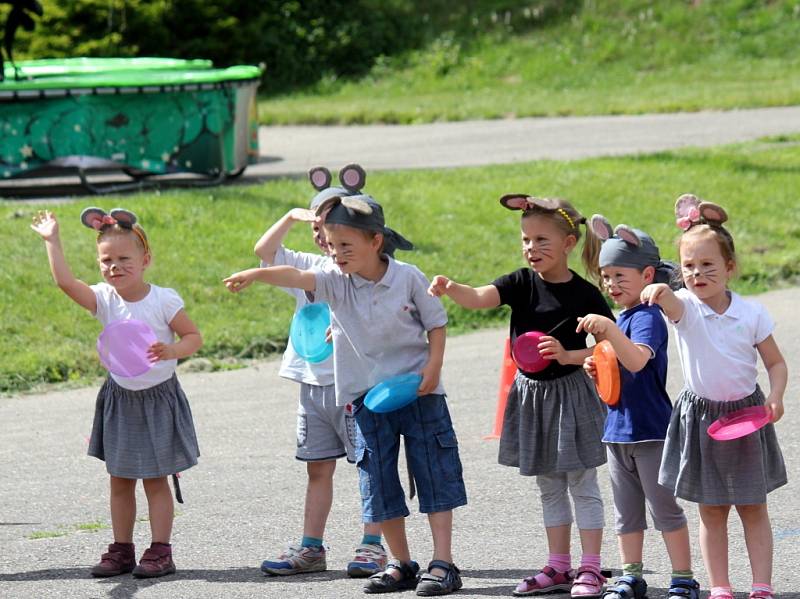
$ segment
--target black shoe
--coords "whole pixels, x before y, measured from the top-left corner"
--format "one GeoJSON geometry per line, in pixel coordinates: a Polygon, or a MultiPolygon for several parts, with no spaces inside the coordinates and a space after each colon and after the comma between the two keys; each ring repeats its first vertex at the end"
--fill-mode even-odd
{"type": "Polygon", "coordinates": [[[419,582],[416,588],[416,594],[419,596],[433,596],[449,594],[462,588],[463,584],[460,575],[459,569],[452,563],[448,563],[442,560],[434,560],[429,563],[427,572],[420,576],[419,582]],[[431,570],[436,568],[442,569],[446,572],[444,576],[431,574],[431,570]]]}
{"type": "Polygon", "coordinates": [[[371,576],[363,588],[364,592],[369,594],[376,593],[386,593],[412,589],[417,587],[418,579],[419,566],[416,562],[412,561],[408,564],[404,564],[398,560],[391,560],[387,565],[386,570],[377,573],[371,576]],[[401,572],[401,577],[398,581],[390,572],[391,568],[401,572]]]}

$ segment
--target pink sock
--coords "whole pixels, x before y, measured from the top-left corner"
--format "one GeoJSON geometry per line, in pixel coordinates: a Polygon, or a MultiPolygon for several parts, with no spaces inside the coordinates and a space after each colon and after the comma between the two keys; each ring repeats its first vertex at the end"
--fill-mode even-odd
{"type": "Polygon", "coordinates": [[[571,568],[571,554],[562,554],[550,553],[547,564],[549,566],[558,572],[568,572],[571,568]]]}
{"type": "Polygon", "coordinates": [[[753,582],[752,587],[752,592],[759,592],[763,594],[771,597],[774,593],[772,586],[768,583],[761,583],[753,582]]]}
{"type": "Polygon", "coordinates": [[[710,589],[709,597],[713,599],[715,597],[732,597],[732,587],[728,586],[717,586],[710,589]]]}
{"type": "Polygon", "coordinates": [[[586,554],[584,553],[581,558],[581,568],[588,567],[595,570],[600,571],[601,563],[601,558],[599,554],[586,554]]]}

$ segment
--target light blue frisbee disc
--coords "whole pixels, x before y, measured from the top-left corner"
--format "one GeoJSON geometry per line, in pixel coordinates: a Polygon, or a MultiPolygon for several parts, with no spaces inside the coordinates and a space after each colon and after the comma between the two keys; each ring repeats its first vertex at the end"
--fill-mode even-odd
{"type": "Polygon", "coordinates": [[[314,303],[306,305],[295,313],[291,324],[289,338],[292,346],[297,354],[310,363],[318,363],[324,361],[332,354],[333,344],[326,341],[326,333],[330,325],[330,311],[327,303],[314,303]]]}
{"type": "Polygon", "coordinates": [[[365,397],[364,404],[369,410],[379,413],[390,412],[402,408],[417,399],[417,391],[422,380],[421,374],[409,373],[392,377],[380,383],[371,389],[365,397]]]}

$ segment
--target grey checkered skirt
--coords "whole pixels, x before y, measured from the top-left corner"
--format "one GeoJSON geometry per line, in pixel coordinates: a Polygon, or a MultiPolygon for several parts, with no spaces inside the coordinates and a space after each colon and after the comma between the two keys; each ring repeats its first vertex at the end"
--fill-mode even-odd
{"type": "Polygon", "coordinates": [[[552,380],[533,380],[518,372],[508,396],[499,448],[498,460],[500,464],[519,468],[520,474],[527,476],[581,470],[599,466],[606,462],[606,453],[602,441],[606,409],[597,394],[594,385],[581,368],[572,373],[552,380]]]}
{"type": "Polygon", "coordinates": [[[88,454],[105,461],[108,473],[113,476],[131,479],[160,478],[185,470],[197,464],[199,451],[191,411],[186,397],[174,373],[171,378],[153,387],[136,391],[123,388],[109,376],[97,395],[94,419],[88,454]]]}
{"type": "Polygon", "coordinates": [[[759,387],[753,394],[736,401],[713,401],[701,397],[684,388],[675,405],[667,433],[658,481],[677,496],[694,502],[711,505],[741,505],[766,503],[766,494],[787,483],[786,469],[773,424],[769,424],[750,435],[729,441],[717,441],[708,436],[707,429],[719,417],[743,408],[764,404],[764,395],[759,387]]]}

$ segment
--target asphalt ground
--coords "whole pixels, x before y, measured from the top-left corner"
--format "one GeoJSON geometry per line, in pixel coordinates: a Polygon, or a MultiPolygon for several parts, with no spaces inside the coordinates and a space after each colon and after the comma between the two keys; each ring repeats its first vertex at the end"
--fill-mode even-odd
{"type": "MultiPolygon", "coordinates": [[[[278,361],[272,360],[239,371],[183,374],[180,378],[192,405],[202,453],[199,465],[181,477],[186,503],[177,507],[173,540],[177,574],[156,580],[136,580],[129,575],[108,579],[92,579],[87,572],[111,540],[105,465],[86,454],[97,387],[0,399],[0,595],[3,599],[51,597],[221,598],[360,597],[362,581],[347,578],[343,570],[361,536],[356,469],[341,460],[335,483],[335,499],[325,537],[329,571],[311,575],[277,578],[263,576],[258,567],[263,559],[276,556],[287,542],[300,539],[306,468],[294,459],[297,385],[277,377],[278,361]]],[[[497,442],[481,438],[492,430],[505,330],[492,329],[449,339],[443,374],[460,448],[470,505],[455,511],[454,554],[465,584],[461,597],[509,596],[516,583],[545,564],[547,550],[535,481],[496,463],[497,442]]],[[[794,575],[800,570],[800,412],[798,405],[800,358],[799,289],[785,289],[759,296],[777,323],[775,335],[790,365],[790,384],[786,396],[786,416],[776,425],[789,472],[789,484],[768,496],[775,541],[774,584],[781,598],[800,597],[800,585],[794,575]]],[[[651,529],[645,537],[645,570],[652,597],[664,597],[671,569],[660,536],[651,529]]],[[[734,514],[730,522],[731,575],[735,590],[746,591],[751,583],[746,550],[740,524],[734,514]]],[[[432,550],[426,518],[418,513],[415,500],[406,525],[414,558],[426,565],[432,550]]],[[[611,496],[606,467],[599,469],[608,524],[602,552],[604,567],[620,567],[612,525],[611,496]]],[[[684,504],[689,518],[697,576],[705,588],[707,584],[697,545],[697,509],[693,504],[684,504]]],[[[140,516],[135,538],[140,554],[150,541],[142,488],[138,492],[140,516]]],[[[682,381],[674,351],[670,369],[670,392],[674,398],[682,381]]]]}

